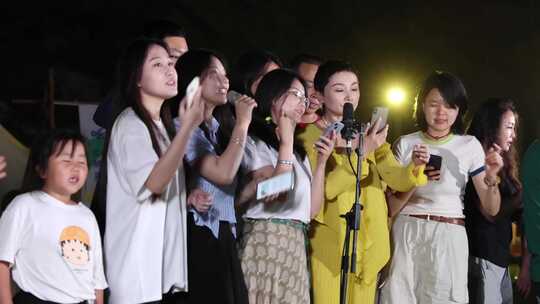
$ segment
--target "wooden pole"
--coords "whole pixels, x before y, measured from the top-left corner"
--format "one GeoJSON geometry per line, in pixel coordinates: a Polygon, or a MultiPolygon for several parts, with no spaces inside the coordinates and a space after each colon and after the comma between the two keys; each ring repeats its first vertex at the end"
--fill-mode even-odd
{"type": "Polygon", "coordinates": [[[56,128],[55,127],[55,106],[54,102],[55,98],[55,88],[54,71],[54,67],[53,69],[52,67],[48,69],[48,79],[46,103],[47,113],[48,111],[49,127],[52,129],[56,128]]]}

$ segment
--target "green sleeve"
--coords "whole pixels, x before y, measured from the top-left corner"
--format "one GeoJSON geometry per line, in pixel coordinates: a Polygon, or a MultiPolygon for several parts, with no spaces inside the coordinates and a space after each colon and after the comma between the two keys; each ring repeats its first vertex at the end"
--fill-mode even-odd
{"type": "Polygon", "coordinates": [[[533,254],[532,267],[532,279],[536,282],[540,282],[540,143],[537,139],[528,149],[523,159],[521,167],[521,177],[523,185],[523,199],[524,211],[523,215],[524,219],[525,233],[527,237],[528,250],[533,254]]]}

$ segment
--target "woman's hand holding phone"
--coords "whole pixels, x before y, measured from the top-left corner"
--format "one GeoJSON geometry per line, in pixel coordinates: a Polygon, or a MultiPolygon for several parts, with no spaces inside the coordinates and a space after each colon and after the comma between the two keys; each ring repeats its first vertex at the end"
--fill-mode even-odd
{"type": "Polygon", "coordinates": [[[314,143],[314,147],[317,152],[318,152],[318,156],[317,161],[320,163],[326,163],[326,162],[334,149],[334,148],[336,141],[337,136],[335,130],[332,130],[329,134],[325,135],[324,134],[320,136],[318,140],[314,143]]]}
{"type": "Polygon", "coordinates": [[[194,92],[190,103],[187,102],[187,96],[184,97],[179,106],[178,111],[178,117],[182,123],[182,126],[191,126],[194,128],[198,127],[204,119],[204,103],[201,97],[201,86],[198,86],[194,92]]]}
{"type": "Polygon", "coordinates": [[[377,119],[374,125],[370,126],[364,139],[364,156],[374,151],[378,148],[384,143],[386,142],[386,138],[388,133],[388,124],[379,132],[375,131],[381,129],[381,123],[382,125],[381,119],[377,119]]]}
{"type": "Polygon", "coordinates": [[[425,168],[424,173],[428,178],[429,180],[433,180],[436,181],[440,180],[441,169],[442,163],[442,157],[438,155],[430,154],[429,159],[426,165],[426,170],[425,168]]]}

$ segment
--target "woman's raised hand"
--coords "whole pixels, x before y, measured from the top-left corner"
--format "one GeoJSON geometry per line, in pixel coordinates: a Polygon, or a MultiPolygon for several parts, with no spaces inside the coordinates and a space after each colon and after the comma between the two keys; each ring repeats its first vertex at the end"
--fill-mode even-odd
{"type": "Polygon", "coordinates": [[[318,162],[323,163],[325,163],[328,159],[334,149],[334,148],[336,141],[337,136],[334,130],[327,136],[323,135],[322,134],[319,138],[314,144],[314,148],[317,150],[318,154],[318,159],[317,157],[318,162]]]}
{"type": "Polygon", "coordinates": [[[366,135],[364,139],[364,156],[374,151],[378,148],[384,143],[386,142],[386,138],[388,133],[389,126],[387,124],[381,131],[377,132],[380,128],[381,120],[379,117],[375,123],[375,124],[368,129],[366,135]]]}
{"type": "Polygon", "coordinates": [[[415,166],[426,165],[429,161],[429,154],[428,147],[424,144],[416,144],[413,149],[411,158],[415,166]]]}
{"type": "Polygon", "coordinates": [[[257,105],[254,99],[246,95],[242,95],[235,103],[236,123],[246,127],[248,127],[252,119],[252,114],[253,110],[257,105]]]}
{"type": "Polygon", "coordinates": [[[199,86],[196,91],[189,106],[188,104],[186,95],[180,103],[178,111],[178,116],[183,125],[197,127],[201,124],[204,119],[204,102],[201,97],[201,86],[199,86]]]}

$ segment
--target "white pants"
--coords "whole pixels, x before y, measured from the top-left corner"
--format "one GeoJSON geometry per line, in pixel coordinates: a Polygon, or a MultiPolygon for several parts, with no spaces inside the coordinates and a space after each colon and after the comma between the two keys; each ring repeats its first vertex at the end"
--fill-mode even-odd
{"type": "Polygon", "coordinates": [[[421,219],[404,215],[398,215],[392,229],[393,253],[388,277],[381,291],[381,304],[431,304],[468,303],[467,277],[468,269],[468,242],[465,227],[459,225],[421,219]]]}
{"type": "Polygon", "coordinates": [[[487,260],[480,258],[471,256],[469,260],[470,290],[471,303],[480,304],[512,304],[513,302],[512,284],[508,269],[497,265],[487,260]]]}

